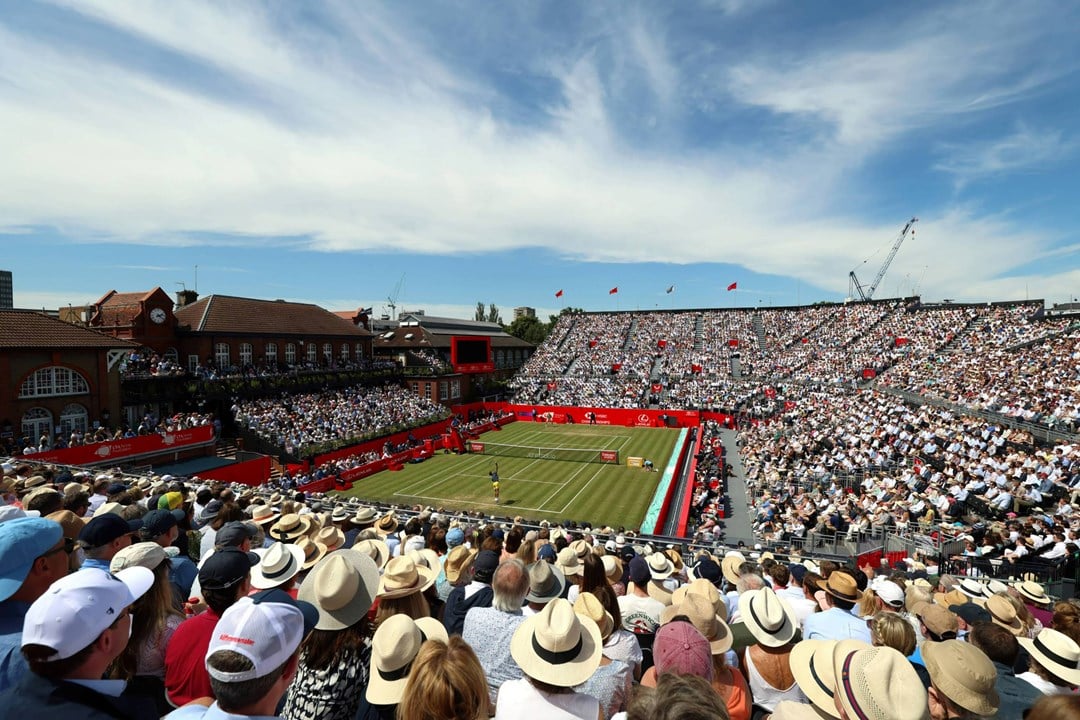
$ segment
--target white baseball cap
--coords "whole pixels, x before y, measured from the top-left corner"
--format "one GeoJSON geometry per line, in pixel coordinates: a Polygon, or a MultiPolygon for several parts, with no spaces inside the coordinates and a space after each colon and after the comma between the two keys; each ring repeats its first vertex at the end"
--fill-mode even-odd
{"type": "Polygon", "coordinates": [[[39,645],[51,648],[56,652],[48,660],[59,660],[69,658],[89,646],[120,617],[122,612],[150,589],[154,581],[154,572],[144,567],[131,567],[113,574],[97,568],[84,568],[54,582],[45,593],[32,604],[24,618],[22,646],[39,645]]]}
{"type": "Polygon", "coordinates": [[[318,621],[318,610],[310,603],[294,600],[285,592],[279,589],[271,589],[240,599],[225,611],[216,625],[205,657],[207,671],[211,678],[228,683],[242,682],[266,676],[286,662],[293,654],[318,621]],[[213,667],[209,659],[219,650],[228,650],[239,654],[251,661],[252,669],[234,672],[225,672],[213,667]]]}
{"type": "Polygon", "coordinates": [[[872,590],[885,603],[895,608],[901,608],[904,606],[905,596],[904,592],[899,585],[885,578],[878,576],[871,585],[872,590]]]}

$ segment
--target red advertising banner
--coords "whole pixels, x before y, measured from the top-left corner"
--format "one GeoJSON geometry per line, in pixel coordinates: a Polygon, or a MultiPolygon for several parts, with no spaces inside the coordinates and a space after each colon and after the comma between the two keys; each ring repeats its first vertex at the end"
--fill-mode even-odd
{"type": "Polygon", "coordinates": [[[34,454],[24,457],[39,462],[50,462],[76,466],[98,464],[123,460],[132,457],[168,452],[178,451],[214,441],[213,425],[205,425],[162,435],[154,434],[34,454]]]}
{"type": "Polygon", "coordinates": [[[469,448],[470,452],[477,453],[483,453],[485,448],[485,444],[478,442],[469,442],[469,448]]]}
{"type": "Polygon", "coordinates": [[[203,480],[217,480],[225,482],[237,482],[256,487],[264,483],[271,477],[271,460],[269,456],[263,456],[254,459],[229,465],[198,473],[199,478],[203,480]]]}
{"type": "Polygon", "coordinates": [[[615,451],[601,451],[600,456],[602,462],[607,463],[618,464],[618,453],[615,451]]]}

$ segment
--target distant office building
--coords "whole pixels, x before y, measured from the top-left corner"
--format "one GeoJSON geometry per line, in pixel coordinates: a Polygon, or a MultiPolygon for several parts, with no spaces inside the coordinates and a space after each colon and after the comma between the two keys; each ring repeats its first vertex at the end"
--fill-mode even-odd
{"type": "Polygon", "coordinates": [[[0,309],[13,309],[13,277],[11,271],[4,270],[0,270],[0,309]]]}
{"type": "Polygon", "coordinates": [[[513,316],[515,320],[522,317],[536,318],[536,313],[535,308],[522,306],[524,307],[519,307],[513,309],[513,316]]]}

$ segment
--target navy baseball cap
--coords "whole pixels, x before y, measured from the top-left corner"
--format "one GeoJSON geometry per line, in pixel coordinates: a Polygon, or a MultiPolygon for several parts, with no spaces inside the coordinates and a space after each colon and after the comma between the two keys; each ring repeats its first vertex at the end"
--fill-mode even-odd
{"type": "Polygon", "coordinates": [[[114,513],[105,513],[90,520],[79,533],[78,540],[84,543],[88,548],[95,548],[104,546],[123,536],[139,530],[142,526],[142,520],[127,520],[114,513]]]}
{"type": "Polygon", "coordinates": [[[250,522],[238,521],[231,521],[222,526],[215,536],[214,540],[216,546],[223,547],[238,547],[246,540],[250,540],[254,538],[258,532],[258,526],[250,522]]]}
{"type": "Polygon", "coordinates": [[[808,571],[804,565],[797,563],[788,565],[789,572],[794,579],[801,585],[805,576],[808,571]]]}
{"type": "Polygon", "coordinates": [[[180,510],[161,510],[153,510],[143,517],[142,522],[142,528],[148,533],[150,537],[157,537],[167,532],[185,518],[185,513],[180,510]]]}
{"type": "Polygon", "coordinates": [[[250,552],[245,553],[236,548],[226,547],[218,550],[205,561],[198,574],[201,589],[214,590],[222,590],[230,587],[248,577],[252,567],[259,563],[259,556],[250,552]]]}
{"type": "Polygon", "coordinates": [[[642,556],[636,556],[629,562],[629,578],[635,585],[642,586],[646,585],[651,578],[651,574],[648,564],[642,556]]]}
{"type": "Polygon", "coordinates": [[[553,545],[546,543],[541,546],[537,552],[537,556],[538,560],[553,561],[557,558],[557,554],[553,545]]]}
{"type": "Polygon", "coordinates": [[[493,551],[489,550],[479,552],[474,562],[474,578],[484,582],[490,582],[499,564],[499,555],[493,551]]]}

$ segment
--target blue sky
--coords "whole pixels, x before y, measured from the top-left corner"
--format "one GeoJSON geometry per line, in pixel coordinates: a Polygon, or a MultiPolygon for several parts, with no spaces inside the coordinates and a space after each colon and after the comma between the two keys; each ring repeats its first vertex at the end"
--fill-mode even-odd
{"type": "Polygon", "coordinates": [[[595,310],[784,305],[845,298],[849,269],[869,284],[907,218],[921,218],[876,293],[879,298],[918,291],[927,299],[1064,301],[1080,293],[1080,72],[1080,4],[1055,2],[909,3],[809,3],[739,0],[674,3],[590,2],[242,3],[0,0],[0,267],[14,271],[16,305],[49,308],[92,301],[108,290],[195,287],[201,292],[312,301],[334,310],[373,305],[381,312],[396,289],[398,308],[470,316],[477,300],[554,312],[563,304],[595,310]]]}

